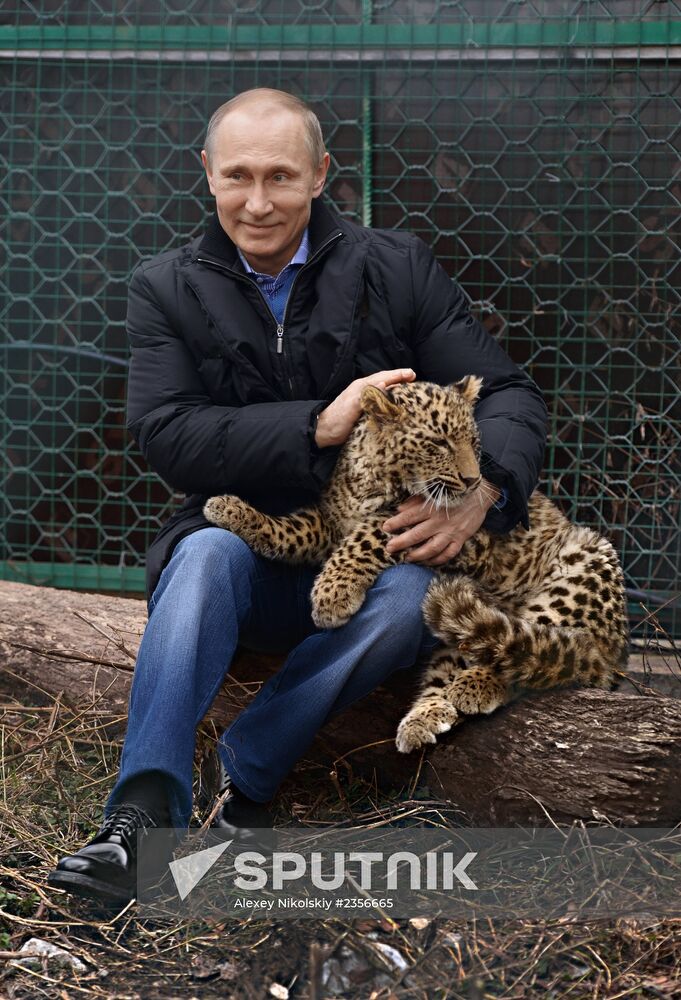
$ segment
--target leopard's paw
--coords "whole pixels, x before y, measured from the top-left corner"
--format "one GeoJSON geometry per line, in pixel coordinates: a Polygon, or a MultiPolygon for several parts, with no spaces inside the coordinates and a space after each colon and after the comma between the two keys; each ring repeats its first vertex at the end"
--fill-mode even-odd
{"type": "Polygon", "coordinates": [[[324,580],[322,574],[315,583],[311,596],[313,621],[318,628],[337,628],[347,623],[363,604],[366,594],[366,590],[358,588],[353,588],[324,580]]]}
{"type": "Polygon", "coordinates": [[[483,714],[489,714],[510,700],[510,693],[508,687],[494,676],[490,670],[482,668],[471,668],[461,673],[449,686],[447,690],[447,697],[458,710],[466,715],[483,714]]]}
{"type": "Polygon", "coordinates": [[[402,753],[408,753],[422,746],[435,743],[437,735],[449,731],[459,718],[457,710],[451,705],[442,704],[424,709],[413,709],[403,718],[398,727],[396,738],[396,746],[398,751],[402,753]]]}
{"type": "Polygon", "coordinates": [[[253,526],[257,518],[257,512],[247,503],[234,495],[224,495],[211,497],[204,506],[203,513],[207,520],[218,526],[233,531],[236,535],[253,526]]]}

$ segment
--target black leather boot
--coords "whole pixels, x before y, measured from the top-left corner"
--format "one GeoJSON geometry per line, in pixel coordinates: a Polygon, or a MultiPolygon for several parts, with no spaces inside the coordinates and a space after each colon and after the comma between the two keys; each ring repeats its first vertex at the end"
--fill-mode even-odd
{"type": "MultiPolygon", "coordinates": [[[[137,804],[124,802],[114,808],[102,824],[96,836],[76,853],[60,860],[56,868],[48,877],[47,884],[94,900],[124,903],[136,897],[137,889],[137,829],[147,830],[160,828],[161,824],[154,816],[137,804]]],[[[167,854],[157,858],[160,872],[170,859],[176,842],[174,836],[169,836],[167,854]]]]}
{"type": "Polygon", "coordinates": [[[252,830],[272,829],[273,824],[272,816],[266,804],[253,801],[243,794],[234,784],[228,777],[219,792],[220,797],[228,792],[228,795],[210,826],[222,829],[242,842],[249,837],[247,831],[252,830]]]}
{"type": "Polygon", "coordinates": [[[240,844],[247,844],[258,840],[258,831],[272,828],[273,822],[272,816],[266,804],[253,801],[238,788],[226,772],[218,753],[214,752],[204,767],[204,782],[201,789],[200,800],[207,813],[217,797],[227,796],[211,823],[211,827],[222,830],[240,844]]]}

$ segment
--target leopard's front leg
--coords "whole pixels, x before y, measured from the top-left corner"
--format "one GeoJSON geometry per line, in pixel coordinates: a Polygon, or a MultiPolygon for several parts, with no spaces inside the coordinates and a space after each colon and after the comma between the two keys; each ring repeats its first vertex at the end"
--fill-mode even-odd
{"type": "Polygon", "coordinates": [[[289,515],[276,517],[264,514],[235,495],[211,497],[204,506],[204,516],[213,524],[231,531],[239,536],[257,553],[268,558],[279,559],[297,563],[316,562],[324,558],[330,547],[331,539],[317,507],[306,508],[289,515]]]}
{"type": "Polygon", "coordinates": [[[367,592],[383,570],[402,561],[403,553],[392,555],[387,552],[386,545],[390,537],[380,526],[385,516],[367,521],[353,529],[333,552],[315,581],[312,592],[312,619],[319,628],[336,628],[344,624],[357,612],[364,602],[367,592]]]}

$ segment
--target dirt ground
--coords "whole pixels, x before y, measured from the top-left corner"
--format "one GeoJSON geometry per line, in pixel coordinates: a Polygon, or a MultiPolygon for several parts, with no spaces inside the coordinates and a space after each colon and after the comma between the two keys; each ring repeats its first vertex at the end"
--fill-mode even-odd
{"type": "MultiPolygon", "coordinates": [[[[9,672],[0,673],[0,749],[4,774],[0,802],[0,997],[14,1000],[106,998],[113,1000],[169,1000],[173,998],[351,998],[381,1000],[409,997],[525,1000],[529,998],[615,1000],[626,997],[681,998],[681,919],[661,919],[644,912],[609,923],[534,922],[490,920],[470,922],[423,918],[396,920],[385,917],[274,920],[251,917],[244,920],[155,922],[138,918],[134,902],[119,912],[107,912],[47,887],[45,878],[60,856],[81,846],[98,829],[104,800],[113,781],[120,746],[104,737],[106,720],[87,708],[70,709],[38,690],[21,685],[9,672]],[[32,937],[59,947],[67,956],[38,960],[30,967],[18,967],[19,951],[32,937]]],[[[277,806],[281,823],[293,815],[312,825],[344,822],[349,801],[357,824],[391,822],[410,812],[412,820],[438,824],[444,808],[423,790],[406,802],[403,789],[377,803],[373,789],[359,781],[341,791],[318,768],[303,760],[283,789],[277,806]]]]}

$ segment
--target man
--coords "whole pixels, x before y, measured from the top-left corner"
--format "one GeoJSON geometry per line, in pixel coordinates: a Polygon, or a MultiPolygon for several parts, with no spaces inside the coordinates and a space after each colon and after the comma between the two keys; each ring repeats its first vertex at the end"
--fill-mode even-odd
{"type": "Polygon", "coordinates": [[[435,567],[450,559],[481,525],[502,532],[527,519],[527,499],[536,482],[544,445],[546,411],[538,390],[469,314],[462,292],[450,281],[422,242],[409,234],[366,229],[341,219],[320,201],[329,164],[318,121],[303,102],[283,92],[261,89],[243,93],[218,109],[209,123],[202,159],[217,212],[204,237],[141,264],[131,281],[128,324],[132,352],[127,424],[152,468],[189,498],[158,535],[148,555],[149,618],[135,672],[120,773],[106,806],[103,826],[93,841],[58,865],[49,882],[85,894],[127,899],[135,894],[136,830],[161,825],[187,826],[192,812],[192,766],[196,727],[218,693],[238,642],[256,649],[291,650],[285,663],[219,740],[223,790],[228,794],[216,821],[232,833],[269,823],[266,804],[327,719],[379,685],[395,670],[410,667],[437,644],[423,625],[420,606],[435,567]],[[361,391],[368,384],[384,387],[419,378],[446,384],[472,372],[485,380],[477,410],[487,488],[450,514],[429,512],[419,498],[409,498],[384,525],[393,551],[409,549],[408,562],[384,571],[354,619],[338,630],[317,630],[311,621],[309,599],[315,568],[294,568],[258,557],[235,534],[207,525],[201,509],[207,496],[234,492],[269,513],[287,512],[315,499],[330,476],[337,454],[359,416],[361,391]]]}

